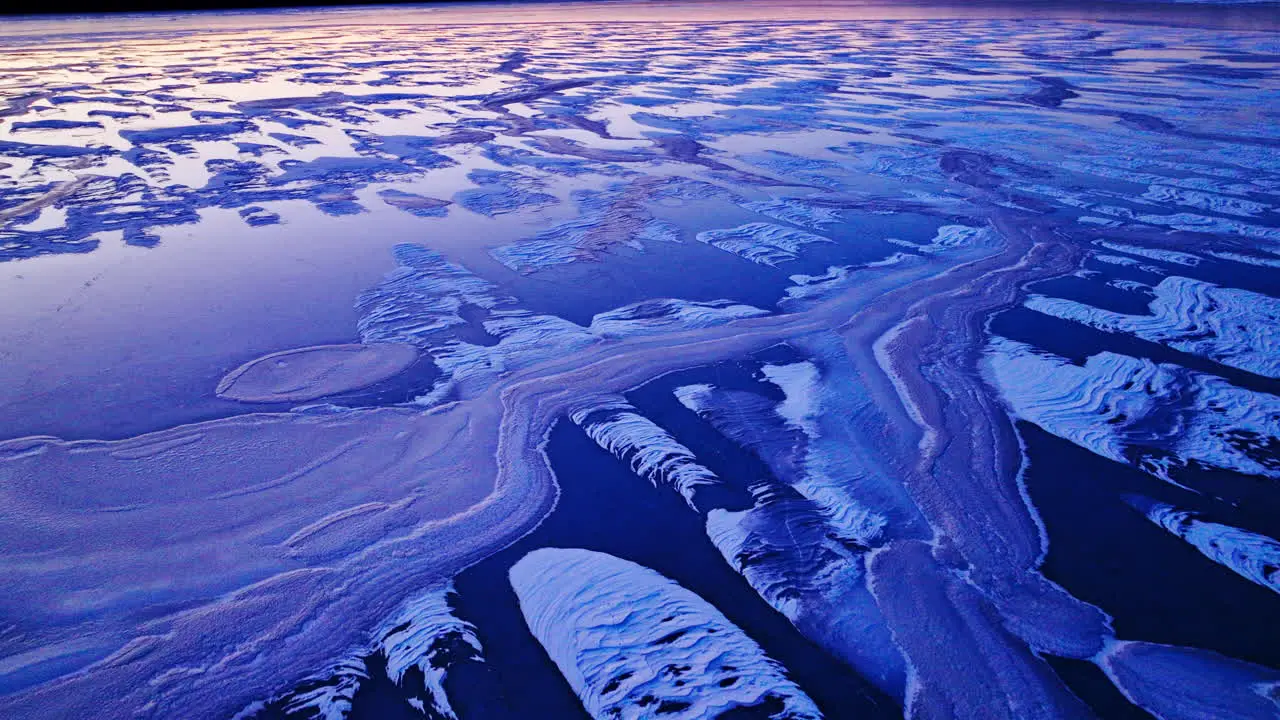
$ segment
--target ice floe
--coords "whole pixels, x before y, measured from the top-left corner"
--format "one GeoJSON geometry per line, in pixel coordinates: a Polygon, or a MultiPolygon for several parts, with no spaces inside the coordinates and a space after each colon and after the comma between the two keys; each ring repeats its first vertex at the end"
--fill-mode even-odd
{"type": "Polygon", "coordinates": [[[606,554],[578,549],[545,548],[531,552],[513,566],[509,574],[528,626],[581,699],[589,715],[599,720],[662,717],[693,719],[715,717],[735,709],[753,708],[769,717],[796,720],[815,720],[822,715],[810,699],[754,641],[703,599],[650,569],[606,554]]]}
{"type": "Polygon", "coordinates": [[[418,351],[412,345],[401,343],[379,343],[367,345],[335,345],[301,348],[275,353],[250,361],[225,376],[216,388],[217,395],[230,399],[253,403],[299,402],[361,388],[398,374],[418,360],[418,351]]]}

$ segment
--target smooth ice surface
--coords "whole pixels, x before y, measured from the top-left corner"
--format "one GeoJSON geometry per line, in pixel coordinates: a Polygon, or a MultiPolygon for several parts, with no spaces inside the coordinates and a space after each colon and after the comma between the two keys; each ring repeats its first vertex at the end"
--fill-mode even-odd
{"type": "Polygon", "coordinates": [[[246,402],[300,402],[367,386],[397,374],[412,364],[418,357],[417,349],[407,344],[381,343],[369,345],[346,345],[322,346],[284,351],[253,360],[230,373],[217,385],[216,392],[219,396],[246,402]]]}

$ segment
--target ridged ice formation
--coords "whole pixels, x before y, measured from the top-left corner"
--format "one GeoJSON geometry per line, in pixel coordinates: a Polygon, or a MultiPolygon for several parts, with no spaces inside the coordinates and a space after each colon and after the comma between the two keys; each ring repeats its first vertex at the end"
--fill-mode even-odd
{"type": "Polygon", "coordinates": [[[1280,543],[1270,537],[1231,526],[1202,520],[1197,514],[1140,496],[1127,496],[1126,501],[1154,523],[1190,544],[1211,560],[1262,586],[1280,593],[1280,543]]]}
{"type": "Polygon", "coordinates": [[[472,626],[454,615],[448,599],[453,592],[452,583],[439,583],[409,600],[375,632],[373,642],[357,651],[324,674],[268,704],[279,707],[288,717],[318,717],[327,720],[343,720],[351,711],[353,698],[360,685],[369,679],[364,658],[378,654],[385,665],[386,679],[414,695],[408,699],[410,705],[424,716],[441,720],[458,720],[444,687],[444,680],[450,668],[458,662],[480,661],[482,649],[472,626]],[[406,687],[406,674],[413,669],[422,691],[406,687]]]}
{"type": "Polygon", "coordinates": [[[898,239],[889,239],[893,243],[923,253],[936,253],[955,248],[969,246],[984,242],[989,242],[990,231],[985,228],[960,225],[944,225],[939,227],[933,239],[929,243],[920,244],[898,239]]]}
{"type": "Polygon", "coordinates": [[[775,720],[808,720],[822,717],[812,702],[756,644],[706,601],[650,569],[606,554],[578,549],[539,549],[528,554],[511,568],[510,577],[528,626],[581,699],[589,715],[600,720],[622,720],[658,717],[698,719],[714,717],[735,709],[780,707],[766,712],[775,720]]]}
{"type": "MultiPolygon", "coordinates": [[[[569,412],[608,403],[668,372],[734,366],[732,385],[702,373],[705,428],[679,408],[681,431],[720,432],[749,452],[753,474],[696,486],[699,512],[721,553],[826,656],[851,665],[899,699],[908,718],[1057,719],[1091,714],[1045,658],[1095,661],[1124,695],[1161,718],[1276,717],[1277,673],[1201,650],[1116,641],[1113,620],[1040,572],[1047,557],[1073,552],[1069,534],[1099,518],[1038,522],[1034,484],[1076,479],[1019,437],[1013,416],[1197,490],[1161,516],[1185,534],[1154,543],[1198,562],[1183,540],[1264,578],[1255,541],[1203,524],[1216,500],[1272,499],[1276,466],[1274,273],[1280,247],[1280,138],[1271,125],[1279,78],[1271,9],[1231,7],[1231,28],[1168,24],[1145,8],[1140,23],[988,18],[874,21],[862,3],[797,4],[793,23],[766,21],[776,2],[721,3],[729,23],[684,16],[682,3],[610,5],[608,14],[659,12],[661,23],[549,17],[539,3],[473,9],[456,25],[447,8],[343,10],[340,19],[301,11],[216,17],[119,17],[110,34],[91,33],[79,18],[4,21],[0,139],[0,292],[0,426],[0,539],[0,717],[221,718],[295,688],[294,703],[342,715],[379,661],[356,663],[351,652],[385,652],[422,709],[428,681],[455,691],[478,667],[439,680],[433,632],[379,627],[410,599],[532,532],[556,503],[550,430],[569,412]],[[211,396],[216,376],[250,358],[219,354],[278,332],[314,342],[407,343],[437,384],[416,404],[237,413],[211,396]],[[351,308],[350,282],[378,271],[394,242],[397,270],[359,299],[359,332],[327,323],[351,308]],[[531,308],[581,297],[599,314],[581,324],[531,308]],[[1044,321],[1020,305],[1048,287],[1040,309],[1135,338],[1044,321]],[[987,345],[1006,320],[1030,346],[987,345]],[[1070,361],[1032,351],[1038,341],[1093,356],[1070,361]],[[902,240],[871,260],[862,238],[902,240]],[[723,245],[668,243],[704,231],[723,245]],[[471,23],[472,13],[502,13],[498,24],[471,23]]],[[[608,439],[665,483],[713,460],[672,453],[671,432],[628,418],[608,439]]],[[[452,659],[472,663],[474,636],[443,619],[452,659]]],[[[1223,571],[1204,597],[1263,594],[1223,571]]],[[[1108,548],[1118,562],[1174,564],[1119,541],[1108,548]]],[[[779,698],[736,715],[785,713],[779,698]]],[[[1168,624],[1219,622],[1212,609],[1168,624]]]]}
{"type": "Polygon", "coordinates": [[[996,337],[988,345],[985,369],[1016,415],[1110,460],[1132,463],[1167,480],[1190,462],[1244,473],[1280,478],[1280,464],[1268,448],[1280,441],[1280,397],[1239,388],[1222,379],[1170,364],[1159,364],[1109,352],[1092,355],[1082,367],[1018,342],[996,337]]]}
{"type": "MultiPolygon", "coordinates": [[[[753,588],[806,635],[843,659],[891,695],[903,695],[907,669],[865,584],[864,553],[886,541],[887,513],[902,517],[894,504],[874,509],[867,504],[886,502],[885,493],[873,490],[864,499],[856,494],[870,485],[864,468],[850,472],[848,446],[839,438],[823,441],[821,398],[830,392],[811,361],[785,365],[764,365],[762,374],[785,391],[787,397],[779,404],[752,392],[723,390],[709,385],[684,386],[675,390],[678,399],[731,439],[759,455],[784,485],[755,484],[753,506],[743,511],[712,510],[707,519],[707,533],[729,564],[746,578],[753,588]]],[[[910,532],[908,523],[893,533],[910,532]]]]}
{"type": "Polygon", "coordinates": [[[798,363],[788,366],[775,366],[774,376],[791,385],[792,392],[784,402],[776,405],[759,395],[750,392],[721,390],[708,385],[695,385],[678,388],[675,394],[682,404],[706,418],[723,434],[757,453],[780,478],[816,505],[830,526],[829,530],[842,541],[857,546],[868,547],[876,544],[886,522],[884,517],[866,507],[848,491],[841,479],[830,477],[821,466],[821,460],[810,454],[809,442],[816,436],[816,413],[805,405],[817,399],[808,394],[816,389],[816,368],[810,363],[798,363]]]}
{"type": "Polygon", "coordinates": [[[467,177],[479,187],[458,191],[453,198],[454,202],[470,211],[491,217],[510,213],[537,210],[559,203],[559,199],[554,195],[542,191],[543,183],[532,177],[513,172],[486,170],[474,170],[467,177]]]}
{"type": "Polygon", "coordinates": [[[356,301],[356,307],[362,316],[357,326],[365,343],[408,343],[425,349],[434,333],[465,323],[458,313],[466,305],[482,308],[493,308],[506,301],[492,284],[476,276],[460,266],[448,261],[439,253],[417,245],[401,244],[394,251],[398,266],[376,287],[362,294],[356,301]]]}
{"type": "Polygon", "coordinates": [[[502,294],[496,286],[434,251],[415,245],[398,245],[394,251],[399,267],[357,300],[357,310],[363,313],[358,325],[364,343],[403,343],[413,345],[430,356],[443,375],[431,392],[421,402],[432,405],[453,392],[473,393],[491,384],[498,376],[602,341],[672,331],[682,328],[707,328],[737,319],[768,315],[766,310],[725,300],[703,302],[665,298],[643,300],[595,315],[587,328],[554,315],[537,314],[521,307],[514,298],[502,294]],[[469,320],[462,317],[467,310],[483,314],[483,320],[469,320]]]}
{"type": "Polygon", "coordinates": [[[408,601],[403,608],[384,624],[379,634],[378,649],[385,653],[387,676],[398,685],[403,685],[407,671],[415,668],[421,675],[425,691],[417,698],[419,710],[430,716],[437,716],[449,720],[456,720],[457,716],[451,706],[443,683],[451,665],[464,660],[477,660],[481,657],[482,648],[471,625],[455,616],[447,598],[453,591],[452,583],[442,583],[408,601]]]}
{"type": "Polygon", "coordinates": [[[1207,282],[1171,275],[1156,285],[1150,307],[1151,315],[1129,315],[1096,308],[1075,301],[1044,296],[1031,296],[1026,303],[1027,307],[1052,316],[1083,323],[1105,331],[1127,333],[1183,351],[1211,358],[1227,365],[1269,377],[1280,378],[1280,300],[1254,292],[1218,286],[1207,282]]]}
{"type": "Polygon", "coordinates": [[[698,462],[692,452],[659,426],[639,413],[634,407],[621,399],[589,406],[574,411],[570,417],[598,444],[628,464],[634,472],[657,486],[669,487],[681,494],[692,509],[697,509],[696,499],[700,487],[718,485],[721,481],[713,472],[698,462]]]}
{"type": "Polygon", "coordinates": [[[766,310],[725,300],[703,302],[663,299],[642,301],[595,315],[589,327],[590,331],[601,337],[621,337],[659,331],[665,328],[699,328],[723,324],[734,319],[763,316],[769,314],[766,310]]]}
{"type": "Polygon", "coordinates": [[[769,223],[753,222],[731,229],[709,230],[698,233],[698,240],[757,263],[770,266],[798,258],[803,247],[808,244],[833,242],[830,238],[799,230],[769,223]]]}
{"type": "Polygon", "coordinates": [[[743,208],[772,219],[790,223],[801,227],[820,232],[829,226],[840,222],[841,217],[838,210],[821,206],[798,198],[780,198],[772,200],[750,202],[742,204],[743,208]]]}

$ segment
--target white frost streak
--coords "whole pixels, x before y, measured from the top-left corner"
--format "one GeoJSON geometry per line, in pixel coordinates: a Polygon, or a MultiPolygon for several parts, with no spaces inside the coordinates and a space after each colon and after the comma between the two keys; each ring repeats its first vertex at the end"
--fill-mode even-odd
{"type": "Polygon", "coordinates": [[[1200,520],[1195,513],[1179,510],[1173,506],[1134,496],[1125,499],[1129,504],[1145,514],[1151,521],[1192,545],[1209,559],[1230,569],[1248,580],[1280,593],[1280,542],[1268,537],[1227,525],[1200,520]]]}
{"type": "Polygon", "coordinates": [[[576,549],[541,549],[528,554],[509,571],[526,623],[583,702],[590,716],[603,720],[635,720],[658,717],[676,720],[711,718],[733,708],[757,706],[772,699],[784,707],[772,717],[801,720],[821,718],[819,710],[760,647],[705,600],[648,568],[606,554],[576,549]]]}

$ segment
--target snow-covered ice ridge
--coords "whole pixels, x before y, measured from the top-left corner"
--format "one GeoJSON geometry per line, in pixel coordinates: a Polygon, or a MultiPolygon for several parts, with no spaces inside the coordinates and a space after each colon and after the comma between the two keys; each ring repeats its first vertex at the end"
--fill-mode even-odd
{"type": "Polygon", "coordinates": [[[582,700],[589,714],[598,720],[664,717],[691,719],[713,717],[736,708],[766,707],[777,701],[782,708],[770,712],[769,717],[792,720],[817,720],[822,715],[803,691],[786,678],[782,667],[765,655],[763,650],[710,604],[650,569],[605,554],[583,550],[547,548],[533,551],[511,568],[511,580],[529,627],[582,700]]]}
{"type": "Polygon", "coordinates": [[[1179,470],[1193,463],[1263,477],[1280,478],[1280,462],[1272,449],[1280,440],[1280,397],[1235,386],[1225,380],[1177,366],[1106,352],[1089,357],[1082,367],[1019,342],[996,337],[988,346],[987,371],[1016,415],[1111,460],[1134,464],[1165,479],[1176,480],[1179,470]]]}
{"type": "Polygon", "coordinates": [[[443,682],[451,667],[457,663],[482,661],[482,648],[471,625],[455,616],[448,600],[453,591],[452,583],[437,583],[410,599],[376,630],[370,643],[351,652],[350,656],[316,678],[305,682],[298,689],[263,704],[254,704],[240,714],[245,717],[251,717],[268,708],[275,709],[289,717],[318,717],[327,720],[340,720],[350,713],[354,696],[362,684],[369,679],[365,658],[377,655],[389,681],[404,688],[408,670],[415,670],[422,690],[406,701],[409,706],[423,715],[444,720],[459,720],[451,705],[443,682]]]}
{"type": "Polygon", "coordinates": [[[1280,299],[1241,289],[1220,287],[1206,282],[1179,276],[1169,276],[1154,285],[1149,315],[1131,315],[1103,310],[1069,300],[1034,295],[1026,301],[1027,307],[1049,315],[1086,324],[1105,331],[1127,333],[1189,353],[1208,357],[1227,365],[1273,378],[1280,378],[1280,299]]]}

